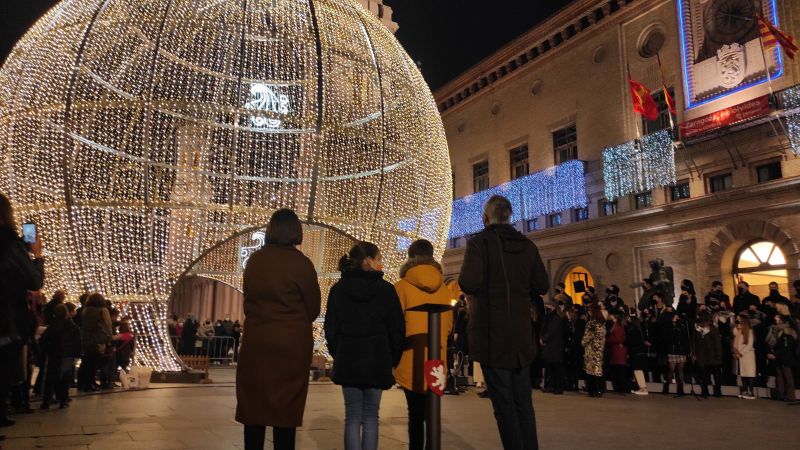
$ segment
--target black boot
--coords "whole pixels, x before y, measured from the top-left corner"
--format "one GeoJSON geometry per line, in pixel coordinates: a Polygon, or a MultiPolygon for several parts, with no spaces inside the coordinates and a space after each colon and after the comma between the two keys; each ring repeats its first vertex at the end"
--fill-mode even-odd
{"type": "Polygon", "coordinates": [[[677,384],[677,396],[685,396],[683,383],[679,382],[677,384]]]}
{"type": "Polygon", "coordinates": [[[663,382],[662,394],[665,395],[669,395],[669,382],[665,382],[664,384],[663,382]]]}
{"type": "Polygon", "coordinates": [[[706,385],[701,385],[701,392],[700,397],[704,398],[708,398],[709,394],[708,386],[706,385]]]}
{"type": "Polygon", "coordinates": [[[721,390],[721,385],[717,384],[715,384],[714,387],[714,397],[722,397],[721,390]]]}

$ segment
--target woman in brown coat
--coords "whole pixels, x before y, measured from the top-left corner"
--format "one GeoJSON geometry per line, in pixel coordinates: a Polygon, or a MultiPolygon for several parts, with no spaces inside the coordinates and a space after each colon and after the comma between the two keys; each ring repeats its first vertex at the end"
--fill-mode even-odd
{"type": "Polygon", "coordinates": [[[296,427],[301,427],[308,389],[309,373],[313,350],[312,323],[320,315],[321,295],[316,271],[312,262],[294,246],[302,244],[302,226],[296,214],[287,208],[273,213],[266,234],[266,245],[251,255],[244,272],[243,283],[245,320],[237,371],[237,405],[236,420],[244,425],[245,450],[264,448],[266,426],[272,426],[275,450],[294,449],[296,427]]]}

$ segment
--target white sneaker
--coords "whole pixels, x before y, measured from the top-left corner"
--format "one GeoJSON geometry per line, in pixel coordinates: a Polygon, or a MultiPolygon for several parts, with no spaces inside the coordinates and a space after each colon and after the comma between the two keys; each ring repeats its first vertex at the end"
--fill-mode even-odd
{"type": "Polygon", "coordinates": [[[756,398],[753,394],[753,393],[748,391],[744,395],[743,394],[741,398],[746,399],[756,399],[756,398]]]}
{"type": "Polygon", "coordinates": [[[642,389],[634,391],[632,391],[633,394],[638,395],[649,395],[649,393],[646,388],[642,388],[642,389]]]}

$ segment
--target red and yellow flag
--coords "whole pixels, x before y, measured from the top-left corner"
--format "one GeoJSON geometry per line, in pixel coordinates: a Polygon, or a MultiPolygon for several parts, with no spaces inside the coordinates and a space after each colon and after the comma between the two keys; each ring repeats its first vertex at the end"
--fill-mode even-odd
{"type": "Polygon", "coordinates": [[[662,87],[665,98],[670,111],[677,116],[676,109],[674,99],[670,96],[666,86],[664,77],[661,65],[660,57],[657,53],[657,58],[659,71],[662,81],[662,87]]]}
{"type": "Polygon", "coordinates": [[[794,60],[795,53],[798,52],[797,42],[793,37],[777,28],[767,20],[758,14],[756,14],[758,21],[762,41],[764,49],[769,49],[774,47],[779,43],[786,53],[788,58],[794,60]]]}
{"type": "Polygon", "coordinates": [[[639,83],[631,79],[629,74],[629,80],[631,92],[634,111],[643,115],[647,120],[652,121],[658,119],[658,108],[648,89],[639,83]]]}

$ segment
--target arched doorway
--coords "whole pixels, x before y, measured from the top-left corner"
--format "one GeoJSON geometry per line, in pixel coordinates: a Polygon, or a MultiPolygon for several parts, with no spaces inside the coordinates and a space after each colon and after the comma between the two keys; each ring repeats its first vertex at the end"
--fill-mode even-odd
{"type": "MultiPolygon", "coordinates": [[[[243,300],[241,293],[243,271],[251,254],[264,245],[265,228],[253,227],[230,238],[216,245],[197,258],[179,278],[176,286],[181,286],[186,280],[197,279],[207,280],[219,286],[229,287],[239,293],[239,298],[243,300]]],[[[328,292],[340,275],[337,268],[338,258],[349,251],[355,241],[354,238],[337,229],[315,223],[303,223],[303,244],[298,247],[315,265],[323,298],[321,315],[314,324],[315,350],[326,352],[323,328],[328,292]]],[[[178,297],[174,295],[170,298],[169,312],[176,312],[178,297]]],[[[192,311],[201,319],[206,319],[199,311],[192,311]]],[[[212,322],[222,318],[212,317],[212,322]]],[[[244,318],[243,313],[239,319],[244,318]]]]}
{"type": "Polygon", "coordinates": [[[735,283],[746,281],[750,286],[750,292],[762,298],[769,295],[769,283],[774,282],[778,283],[780,293],[788,297],[788,277],[786,259],[781,249],[772,242],[762,239],[757,239],[746,244],[739,250],[734,260],[733,274],[735,283]]]}
{"type": "Polygon", "coordinates": [[[594,286],[594,281],[589,271],[582,266],[576,266],[569,271],[566,275],[564,282],[566,286],[565,293],[571,297],[575,303],[579,303],[581,297],[585,291],[588,291],[588,287],[594,286]]]}

